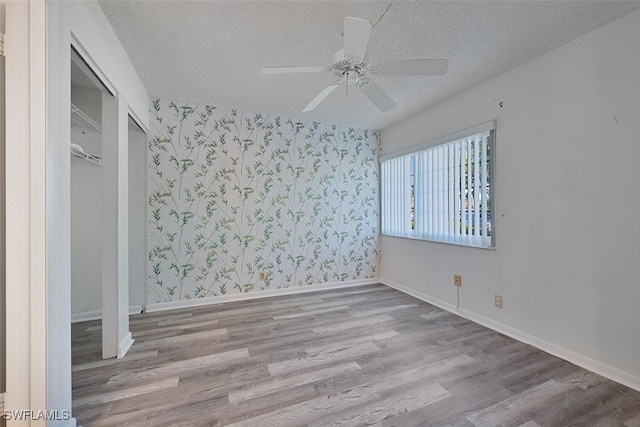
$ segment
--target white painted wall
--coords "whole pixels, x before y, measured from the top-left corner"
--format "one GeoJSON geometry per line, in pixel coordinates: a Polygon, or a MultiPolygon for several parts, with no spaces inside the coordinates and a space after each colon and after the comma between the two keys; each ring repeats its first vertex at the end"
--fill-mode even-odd
{"type": "MultiPolygon", "coordinates": [[[[85,160],[71,157],[71,279],[72,313],[82,313],[101,309],[102,222],[102,176],[101,167],[85,160]]],[[[98,132],[83,131],[76,127],[72,127],[71,132],[73,142],[81,145],[87,153],[99,155],[100,149],[96,150],[94,146],[100,146],[101,136],[98,132]]]]}
{"type": "MultiPolygon", "coordinates": [[[[72,314],[101,311],[102,239],[102,167],[80,158],[71,157],[71,308],[72,314]]],[[[72,86],[71,102],[99,124],[101,120],[101,112],[102,94],[99,90],[72,86]]],[[[83,128],[72,123],[71,132],[71,142],[78,144],[89,154],[101,156],[101,134],[93,128],[83,128]]]]}
{"type": "Polygon", "coordinates": [[[517,335],[640,390],[640,172],[640,11],[636,11],[526,64],[381,131],[383,155],[493,119],[497,119],[495,202],[496,251],[490,251],[390,237],[381,238],[382,253],[381,276],[416,293],[455,308],[456,290],[452,283],[453,274],[462,274],[460,305],[485,323],[517,335]],[[494,293],[504,296],[504,309],[493,308],[494,293]]]}

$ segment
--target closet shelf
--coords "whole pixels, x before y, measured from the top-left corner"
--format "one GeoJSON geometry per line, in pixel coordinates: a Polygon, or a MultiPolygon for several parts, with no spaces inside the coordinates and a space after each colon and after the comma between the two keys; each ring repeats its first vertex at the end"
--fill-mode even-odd
{"type": "Polygon", "coordinates": [[[101,133],[101,125],[96,122],[79,108],[72,103],[70,104],[71,114],[71,120],[80,126],[85,128],[90,127],[101,133]]]}
{"type": "Polygon", "coordinates": [[[101,158],[84,152],[84,151],[78,144],[71,143],[71,156],[85,160],[95,164],[101,166],[101,158]]]}

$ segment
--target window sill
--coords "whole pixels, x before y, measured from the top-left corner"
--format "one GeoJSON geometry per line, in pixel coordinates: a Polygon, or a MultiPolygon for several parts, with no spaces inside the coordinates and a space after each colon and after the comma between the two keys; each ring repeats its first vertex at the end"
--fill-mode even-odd
{"type": "Polygon", "coordinates": [[[381,237],[388,237],[404,239],[412,240],[417,241],[422,241],[431,243],[435,243],[454,246],[471,248],[474,249],[480,249],[484,250],[495,251],[496,249],[495,245],[493,246],[486,246],[480,245],[461,242],[449,241],[430,239],[411,236],[405,236],[386,234],[380,234],[381,237]]]}

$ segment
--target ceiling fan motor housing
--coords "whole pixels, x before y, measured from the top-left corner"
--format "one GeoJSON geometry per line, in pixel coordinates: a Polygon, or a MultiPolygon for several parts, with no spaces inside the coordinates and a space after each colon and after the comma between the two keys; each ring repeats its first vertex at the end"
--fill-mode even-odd
{"type": "Polygon", "coordinates": [[[329,66],[326,70],[332,72],[339,77],[345,78],[348,83],[353,84],[358,83],[361,78],[368,74],[374,74],[378,72],[378,66],[369,63],[362,59],[345,57],[343,48],[334,54],[333,59],[333,65],[329,66]]]}

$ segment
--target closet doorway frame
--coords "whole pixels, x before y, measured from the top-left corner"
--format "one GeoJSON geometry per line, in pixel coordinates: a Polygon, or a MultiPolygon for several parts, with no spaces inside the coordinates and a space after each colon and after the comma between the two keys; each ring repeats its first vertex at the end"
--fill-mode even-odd
{"type": "MultiPolygon", "coordinates": [[[[103,242],[101,291],[102,345],[103,358],[124,357],[134,341],[129,328],[128,318],[130,314],[145,312],[147,303],[146,280],[148,273],[148,263],[144,262],[144,281],[140,285],[143,289],[144,301],[137,301],[133,307],[130,298],[132,291],[130,257],[131,244],[129,205],[129,192],[131,188],[132,178],[129,174],[129,156],[132,144],[141,142],[130,140],[132,128],[144,134],[144,194],[144,243],[140,249],[144,261],[148,252],[148,184],[147,180],[148,160],[147,148],[148,138],[148,129],[135,114],[72,31],[71,33],[70,54],[71,60],[91,81],[97,89],[102,92],[102,157],[111,150],[113,163],[117,163],[117,167],[125,172],[107,171],[112,174],[118,172],[117,176],[111,176],[110,182],[105,182],[105,168],[103,162],[102,169],[103,191],[108,199],[103,195],[103,207],[109,207],[115,201],[118,205],[116,211],[106,212],[103,208],[103,217],[101,226],[103,242]],[[122,241],[114,240],[114,236],[123,233],[122,225],[114,224],[113,221],[123,221],[126,238],[122,241]],[[125,153],[123,157],[112,151],[115,144],[125,153]],[[117,282],[116,289],[109,285],[117,282]],[[110,215],[107,219],[105,228],[105,214],[110,215]],[[123,279],[126,284],[126,290],[122,284],[123,279]],[[122,278],[124,269],[126,279],[122,278]],[[121,178],[126,175],[126,180],[121,178]]],[[[107,167],[111,164],[107,161],[107,167]]],[[[71,88],[71,78],[69,84],[71,88]]]]}
{"type": "MultiPolygon", "coordinates": [[[[127,130],[129,116],[148,136],[148,95],[134,69],[97,2],[85,2],[69,4],[62,2],[41,2],[46,11],[46,62],[47,67],[46,84],[46,133],[47,199],[46,230],[47,288],[46,317],[47,321],[46,380],[46,409],[72,411],[71,354],[71,303],[70,190],[70,132],[71,54],[74,49],[113,97],[117,105],[118,117],[113,120],[120,125],[113,133],[123,135],[127,130]]],[[[76,425],[74,418],[68,422],[59,424],[71,427],[76,425]]],[[[126,348],[121,350],[119,356],[126,354],[126,348]]],[[[128,324],[128,306],[125,316],[128,324]]],[[[108,126],[103,123],[103,132],[108,126]]]]}
{"type": "MultiPolygon", "coordinates": [[[[101,92],[101,151],[102,163],[101,168],[102,220],[97,232],[101,234],[101,262],[100,283],[101,303],[100,316],[102,320],[102,355],[104,359],[124,356],[134,341],[128,328],[128,317],[122,316],[122,305],[126,306],[128,316],[128,296],[129,290],[128,277],[124,278],[121,270],[128,268],[126,247],[122,257],[120,240],[124,237],[128,237],[128,217],[122,225],[121,211],[122,187],[127,198],[128,175],[122,173],[122,162],[126,171],[128,171],[128,152],[122,160],[121,148],[128,145],[128,139],[122,132],[120,123],[126,107],[113,87],[107,84],[106,78],[101,79],[98,74],[103,74],[96,65],[89,65],[92,61],[87,53],[83,56],[82,51],[86,51],[76,39],[72,38],[70,55],[71,59],[101,92]],[[125,294],[123,299],[121,293],[125,294]]],[[[72,83],[70,78],[69,83],[70,88],[72,83]]],[[[126,203],[122,208],[127,209],[126,203]]]]}

